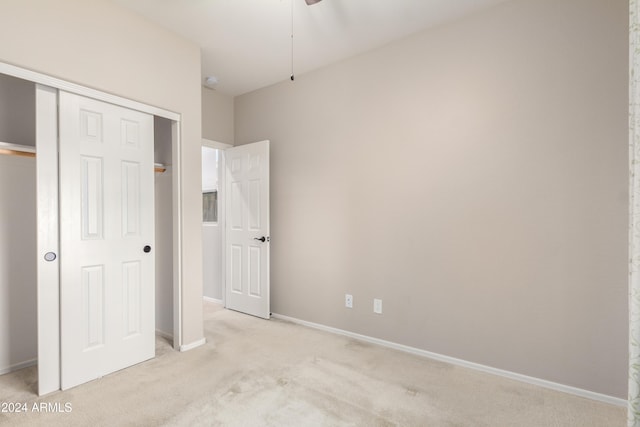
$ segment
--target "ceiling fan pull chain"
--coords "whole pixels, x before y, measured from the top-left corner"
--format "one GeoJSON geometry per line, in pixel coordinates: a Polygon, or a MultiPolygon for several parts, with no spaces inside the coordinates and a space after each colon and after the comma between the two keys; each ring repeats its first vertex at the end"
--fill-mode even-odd
{"type": "MultiPolygon", "coordinates": [[[[297,0],[290,0],[291,4],[291,73],[290,77],[291,81],[294,81],[294,2],[297,0]]],[[[305,0],[307,5],[312,5],[320,2],[322,0],[305,0]]]]}
{"type": "Polygon", "coordinates": [[[291,81],[294,81],[294,1],[296,0],[290,0],[291,2],[291,73],[290,77],[291,81]]]}

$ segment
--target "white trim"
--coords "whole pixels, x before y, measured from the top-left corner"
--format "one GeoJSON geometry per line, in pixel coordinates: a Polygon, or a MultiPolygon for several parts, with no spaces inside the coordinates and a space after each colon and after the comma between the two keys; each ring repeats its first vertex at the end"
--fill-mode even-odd
{"type": "Polygon", "coordinates": [[[225,150],[219,150],[218,177],[218,192],[217,196],[218,206],[218,222],[220,229],[220,252],[221,256],[220,273],[219,279],[221,284],[221,304],[226,308],[226,161],[225,150]]]}
{"type": "Polygon", "coordinates": [[[553,382],[512,372],[479,364],[400,344],[331,327],[274,313],[271,316],[276,319],[287,321],[304,326],[348,337],[427,358],[487,373],[538,386],[617,406],[623,407],[627,407],[627,400],[553,382]]]}
{"type": "Polygon", "coordinates": [[[159,336],[168,340],[173,340],[173,335],[170,333],[162,331],[158,329],[156,329],[155,332],[156,336],[159,336]]]}
{"type": "Polygon", "coordinates": [[[180,352],[183,352],[188,351],[201,346],[205,344],[207,339],[203,338],[199,340],[187,345],[184,345],[180,346],[180,352]]]}
{"type": "Polygon", "coordinates": [[[203,295],[203,300],[209,302],[220,304],[222,305],[223,303],[222,299],[218,299],[210,297],[204,296],[203,295]]]}
{"type": "Polygon", "coordinates": [[[114,95],[66,81],[30,70],[5,63],[0,62],[0,73],[8,75],[51,87],[98,100],[135,110],[147,113],[179,122],[182,119],[180,114],[165,109],[152,106],[118,96],[114,95]]]}
{"type": "Polygon", "coordinates": [[[203,138],[202,141],[202,145],[211,148],[223,150],[229,148],[233,147],[233,145],[203,138]]]}
{"type": "Polygon", "coordinates": [[[9,366],[10,367],[0,369],[0,375],[3,375],[9,373],[28,367],[33,366],[37,364],[37,358],[35,358],[20,363],[9,366]]]}
{"type": "Polygon", "coordinates": [[[173,317],[173,349],[179,350],[182,343],[182,285],[183,281],[182,262],[182,247],[183,243],[182,238],[183,234],[182,229],[182,217],[181,212],[183,204],[182,191],[182,182],[181,178],[182,168],[181,146],[182,142],[181,137],[181,121],[172,121],[172,164],[176,166],[172,170],[172,213],[173,221],[172,225],[173,231],[173,317]]]}

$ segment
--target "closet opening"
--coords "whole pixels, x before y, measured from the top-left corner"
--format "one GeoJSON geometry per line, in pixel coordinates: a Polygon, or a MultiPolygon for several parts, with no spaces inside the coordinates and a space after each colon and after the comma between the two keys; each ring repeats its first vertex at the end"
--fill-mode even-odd
{"type": "MultiPolygon", "coordinates": [[[[11,380],[20,393],[43,394],[56,389],[53,378],[59,374],[59,365],[50,361],[39,370],[48,372],[52,382],[45,386],[45,391],[38,385],[38,265],[42,256],[38,249],[38,202],[36,135],[40,138],[36,116],[41,117],[36,94],[40,83],[66,88],[72,86],[82,92],[82,88],[35,73],[1,64],[5,73],[0,73],[0,375],[15,373],[11,380]],[[34,82],[19,77],[33,78],[34,82]]],[[[179,115],[150,107],[154,114],[154,151],[155,173],[154,177],[155,211],[155,295],[156,347],[163,345],[179,350],[181,345],[180,292],[180,273],[179,178],[180,128],[179,115]]],[[[60,301],[49,297],[47,302],[52,314],[56,315],[60,301]]],[[[48,329],[44,333],[54,345],[59,346],[59,338],[48,329]]],[[[120,99],[104,94],[109,102],[120,99]]],[[[90,95],[101,97],[96,91],[86,90],[90,95]]],[[[45,351],[45,354],[59,354],[59,351],[45,351]]]]}
{"type": "Polygon", "coordinates": [[[0,375],[30,367],[35,370],[37,358],[37,335],[36,282],[37,278],[36,253],[37,246],[36,175],[35,145],[36,137],[35,117],[36,113],[35,83],[14,77],[0,74],[0,345],[0,375]]]}

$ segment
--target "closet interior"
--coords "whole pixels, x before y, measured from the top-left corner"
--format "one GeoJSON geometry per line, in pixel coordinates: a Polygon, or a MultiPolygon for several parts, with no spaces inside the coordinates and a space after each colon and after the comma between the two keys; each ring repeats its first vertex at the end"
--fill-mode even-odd
{"type": "Polygon", "coordinates": [[[155,116],[154,121],[154,156],[156,164],[155,183],[155,241],[156,253],[155,265],[156,299],[155,303],[156,313],[156,334],[172,341],[174,327],[173,306],[174,297],[173,250],[173,198],[172,121],[168,119],[155,116]]]}
{"type": "Polygon", "coordinates": [[[35,83],[0,74],[0,159],[0,375],[35,363],[37,356],[36,291],[36,178],[35,145],[35,83]]]}

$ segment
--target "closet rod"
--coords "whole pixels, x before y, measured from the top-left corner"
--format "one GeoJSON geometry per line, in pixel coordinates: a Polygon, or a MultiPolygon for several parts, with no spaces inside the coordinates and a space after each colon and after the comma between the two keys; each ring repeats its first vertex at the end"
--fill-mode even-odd
{"type": "Polygon", "coordinates": [[[28,157],[35,157],[35,147],[8,143],[4,142],[0,142],[0,154],[28,157]]]}
{"type": "MultiPolygon", "coordinates": [[[[29,157],[34,158],[36,155],[36,151],[35,147],[22,145],[3,142],[0,142],[0,154],[5,155],[16,156],[29,157]]],[[[166,166],[159,163],[154,163],[154,172],[162,173],[166,171],[166,166]]]]}

